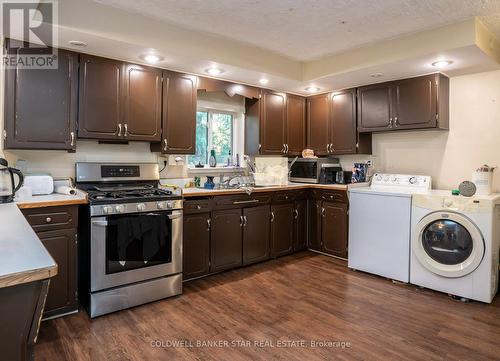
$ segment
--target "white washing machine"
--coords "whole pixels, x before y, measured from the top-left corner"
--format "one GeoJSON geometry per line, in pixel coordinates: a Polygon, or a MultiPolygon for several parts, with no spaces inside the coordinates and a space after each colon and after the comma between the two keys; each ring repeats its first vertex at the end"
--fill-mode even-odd
{"type": "Polygon", "coordinates": [[[431,186],[431,176],[425,176],[394,174],[382,174],[375,174],[369,187],[352,188],[349,193],[349,222],[348,267],[354,269],[382,276],[390,279],[408,283],[409,279],[411,213],[412,195],[416,193],[427,193],[431,186]]]}
{"type": "Polygon", "coordinates": [[[497,292],[498,282],[499,249],[500,245],[500,195],[478,196],[470,197],[454,196],[448,191],[432,191],[427,195],[414,195],[412,207],[411,257],[410,268],[410,283],[464,298],[490,303],[497,292]]]}

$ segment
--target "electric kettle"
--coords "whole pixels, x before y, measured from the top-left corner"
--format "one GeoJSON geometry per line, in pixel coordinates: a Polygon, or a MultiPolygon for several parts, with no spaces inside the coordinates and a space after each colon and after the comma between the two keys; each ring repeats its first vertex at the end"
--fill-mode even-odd
{"type": "Polygon", "coordinates": [[[24,177],[22,172],[16,169],[8,167],[8,163],[6,159],[0,158],[0,203],[8,203],[13,201],[15,193],[23,185],[24,177]],[[14,174],[18,175],[18,181],[17,185],[15,185],[14,174]]]}

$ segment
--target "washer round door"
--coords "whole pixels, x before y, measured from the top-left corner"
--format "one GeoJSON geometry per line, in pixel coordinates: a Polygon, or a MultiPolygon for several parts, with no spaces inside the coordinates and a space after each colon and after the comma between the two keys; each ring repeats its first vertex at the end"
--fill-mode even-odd
{"type": "Polygon", "coordinates": [[[453,212],[440,211],[429,214],[420,221],[417,225],[414,233],[413,246],[413,252],[422,265],[432,272],[445,277],[462,277],[474,271],[480,264],[484,256],[485,249],[484,240],[480,231],[468,218],[460,214],[453,212]]]}

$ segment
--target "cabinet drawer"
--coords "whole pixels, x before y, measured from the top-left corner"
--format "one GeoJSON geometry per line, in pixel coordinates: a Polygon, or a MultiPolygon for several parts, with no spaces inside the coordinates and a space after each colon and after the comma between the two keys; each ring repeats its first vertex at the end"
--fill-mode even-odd
{"type": "Polygon", "coordinates": [[[201,213],[205,212],[209,212],[211,208],[211,203],[209,198],[205,198],[201,199],[193,199],[185,200],[183,204],[184,213],[189,214],[201,213]]]}
{"type": "Polygon", "coordinates": [[[273,203],[284,203],[292,201],[294,201],[298,198],[299,194],[297,191],[287,191],[283,192],[276,192],[273,197],[273,203]]]}
{"type": "Polygon", "coordinates": [[[314,191],[315,197],[317,199],[328,201],[344,203],[348,203],[348,199],[347,192],[345,191],[339,190],[317,191],[318,190],[314,191]]]}
{"type": "Polygon", "coordinates": [[[215,197],[213,201],[213,205],[214,209],[240,208],[259,205],[269,204],[271,200],[272,196],[271,194],[255,194],[250,196],[245,194],[246,195],[225,196],[221,196],[215,197]]]}
{"type": "Polygon", "coordinates": [[[31,225],[35,232],[47,231],[61,229],[77,228],[77,207],[71,207],[63,206],[61,207],[49,207],[30,209],[23,209],[22,212],[30,225],[31,225]]]}

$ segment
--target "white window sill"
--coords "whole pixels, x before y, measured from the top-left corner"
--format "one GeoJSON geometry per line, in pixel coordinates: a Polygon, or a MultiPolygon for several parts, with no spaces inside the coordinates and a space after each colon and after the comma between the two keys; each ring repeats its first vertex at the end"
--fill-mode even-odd
{"type": "Polygon", "coordinates": [[[225,167],[221,166],[213,167],[209,167],[207,166],[203,168],[197,168],[193,166],[188,166],[187,173],[190,175],[194,175],[198,174],[203,175],[208,175],[212,174],[216,175],[228,173],[235,173],[244,172],[246,168],[240,167],[225,167]]]}

